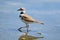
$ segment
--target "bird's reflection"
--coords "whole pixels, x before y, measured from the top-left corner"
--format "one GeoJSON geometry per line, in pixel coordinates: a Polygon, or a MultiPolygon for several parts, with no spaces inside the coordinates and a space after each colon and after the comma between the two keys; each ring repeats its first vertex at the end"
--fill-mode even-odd
{"type": "MultiPolygon", "coordinates": [[[[44,38],[42,37],[38,37],[30,35],[29,36],[29,31],[31,30],[25,31],[25,29],[26,28],[21,29],[22,27],[17,30],[24,33],[25,34],[20,35],[20,36],[18,40],[36,40],[40,38],[44,38]],[[24,31],[22,30],[24,29],[24,31]]],[[[41,33],[36,33],[39,34],[41,35],[41,33]]]]}
{"type": "Polygon", "coordinates": [[[18,40],[36,40],[40,38],[44,38],[42,37],[37,37],[30,35],[27,34],[29,33],[24,33],[26,34],[21,35],[18,40]]]}

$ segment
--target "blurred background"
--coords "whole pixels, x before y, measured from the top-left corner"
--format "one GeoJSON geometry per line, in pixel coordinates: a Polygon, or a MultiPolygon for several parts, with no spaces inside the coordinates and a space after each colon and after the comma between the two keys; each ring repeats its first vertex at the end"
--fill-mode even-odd
{"type": "Polygon", "coordinates": [[[17,39],[21,36],[20,35],[24,34],[20,32],[16,29],[20,28],[18,27],[22,27],[26,25],[22,22],[21,21],[19,18],[19,16],[20,12],[16,11],[21,7],[27,8],[26,9],[26,13],[36,19],[44,22],[45,24],[46,25],[35,24],[31,24],[30,26],[30,30],[31,30],[33,31],[29,33],[34,36],[40,36],[35,34],[37,32],[41,32],[44,37],[42,40],[60,40],[60,0],[0,0],[0,40],[19,40],[17,39]],[[34,29],[33,30],[33,28],[34,28],[34,29]]]}

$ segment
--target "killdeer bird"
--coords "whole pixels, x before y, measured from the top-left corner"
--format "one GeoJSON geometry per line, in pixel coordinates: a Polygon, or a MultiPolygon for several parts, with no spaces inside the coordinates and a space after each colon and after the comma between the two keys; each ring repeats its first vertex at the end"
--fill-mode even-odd
{"type": "MultiPolygon", "coordinates": [[[[19,16],[21,19],[26,25],[26,27],[28,27],[30,23],[34,23],[45,24],[43,22],[35,20],[35,19],[30,16],[26,14],[25,9],[26,8],[21,8],[16,11],[20,11],[20,15],[19,16]]],[[[20,30],[22,28],[21,26],[20,30]]]]}

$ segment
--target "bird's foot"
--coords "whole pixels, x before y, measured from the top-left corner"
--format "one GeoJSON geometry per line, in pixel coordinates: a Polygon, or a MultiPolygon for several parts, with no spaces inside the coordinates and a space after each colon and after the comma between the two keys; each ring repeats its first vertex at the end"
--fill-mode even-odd
{"type": "Polygon", "coordinates": [[[22,32],[22,30],[20,30],[24,27],[20,27],[19,29],[18,27],[18,31],[22,32]]]}

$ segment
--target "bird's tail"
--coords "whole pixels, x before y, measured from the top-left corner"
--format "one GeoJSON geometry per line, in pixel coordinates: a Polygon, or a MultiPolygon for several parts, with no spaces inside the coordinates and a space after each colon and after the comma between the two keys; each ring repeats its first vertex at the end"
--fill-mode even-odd
{"type": "Polygon", "coordinates": [[[35,23],[38,23],[44,25],[44,23],[40,21],[35,21],[35,23]]]}

